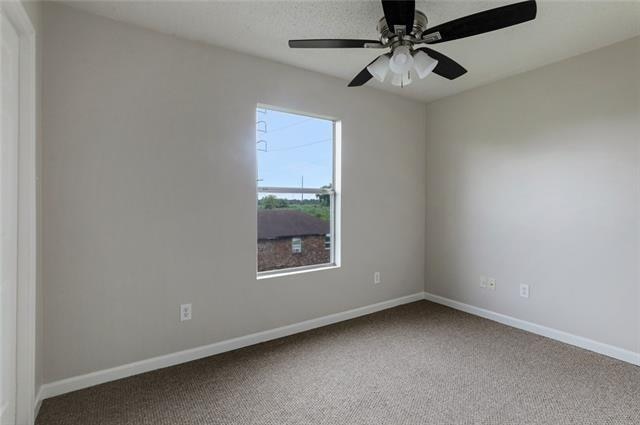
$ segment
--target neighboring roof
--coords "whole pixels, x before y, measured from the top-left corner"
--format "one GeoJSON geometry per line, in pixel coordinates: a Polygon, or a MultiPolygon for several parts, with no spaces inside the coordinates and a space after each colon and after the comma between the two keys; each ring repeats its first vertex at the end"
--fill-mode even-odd
{"type": "Polygon", "coordinates": [[[284,209],[258,209],[258,239],[274,239],[286,237],[304,236],[311,235],[324,235],[330,233],[330,226],[328,222],[300,211],[284,209]]]}

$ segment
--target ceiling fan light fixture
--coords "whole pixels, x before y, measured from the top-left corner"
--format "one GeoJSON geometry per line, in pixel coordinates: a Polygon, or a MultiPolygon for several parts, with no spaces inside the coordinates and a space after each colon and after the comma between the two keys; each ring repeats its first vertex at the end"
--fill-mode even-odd
{"type": "Polygon", "coordinates": [[[410,50],[408,46],[400,46],[395,48],[392,56],[389,63],[389,67],[391,71],[397,74],[402,74],[406,73],[413,67],[414,61],[413,57],[410,50]]]}
{"type": "Polygon", "coordinates": [[[391,84],[398,87],[404,87],[409,85],[412,81],[411,77],[411,73],[412,72],[408,71],[404,73],[394,73],[391,80],[391,84]]]}
{"type": "Polygon", "coordinates": [[[373,62],[368,67],[367,65],[367,69],[372,76],[377,80],[381,82],[384,82],[386,76],[389,70],[389,64],[390,60],[387,55],[382,55],[373,62]]]}
{"type": "Polygon", "coordinates": [[[424,52],[419,50],[413,55],[414,63],[414,68],[419,78],[423,79],[431,73],[435,68],[438,64],[438,61],[432,58],[424,52]]]}
{"type": "Polygon", "coordinates": [[[379,57],[359,72],[349,83],[348,87],[359,87],[374,78],[384,83],[385,79],[393,79],[392,84],[402,86],[410,84],[414,71],[421,80],[432,73],[452,81],[465,74],[467,70],[449,57],[427,47],[414,48],[422,44],[429,45],[476,36],[527,22],[537,18],[537,0],[511,0],[519,2],[493,8],[451,20],[428,28],[428,20],[426,15],[415,8],[416,0],[382,0],[383,17],[378,20],[377,28],[379,35],[378,39],[311,39],[289,40],[289,48],[372,48],[389,49],[384,58],[379,57]],[[389,78],[389,70],[395,75],[389,78]],[[388,69],[385,69],[384,63],[388,63],[388,69]]]}

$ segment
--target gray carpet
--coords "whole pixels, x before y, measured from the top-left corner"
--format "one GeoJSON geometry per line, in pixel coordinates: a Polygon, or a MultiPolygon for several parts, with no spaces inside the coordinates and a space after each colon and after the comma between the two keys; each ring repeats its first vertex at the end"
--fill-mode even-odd
{"type": "Polygon", "coordinates": [[[513,424],[640,424],[640,368],[596,354],[431,303],[421,301],[327,327],[169,368],[105,384],[45,400],[37,420],[37,425],[212,424],[513,424]]]}

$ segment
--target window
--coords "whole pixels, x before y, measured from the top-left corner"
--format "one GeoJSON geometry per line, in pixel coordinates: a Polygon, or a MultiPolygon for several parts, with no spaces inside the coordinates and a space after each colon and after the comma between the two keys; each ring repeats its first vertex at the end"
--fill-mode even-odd
{"type": "Polygon", "coordinates": [[[295,253],[301,253],[302,251],[302,239],[300,238],[292,238],[292,252],[295,253]]]}
{"type": "Polygon", "coordinates": [[[283,111],[269,107],[258,106],[256,113],[257,197],[257,271],[259,276],[291,271],[319,268],[337,264],[336,246],[338,223],[337,217],[338,207],[337,176],[339,171],[336,166],[339,136],[339,122],[329,119],[283,111]]]}

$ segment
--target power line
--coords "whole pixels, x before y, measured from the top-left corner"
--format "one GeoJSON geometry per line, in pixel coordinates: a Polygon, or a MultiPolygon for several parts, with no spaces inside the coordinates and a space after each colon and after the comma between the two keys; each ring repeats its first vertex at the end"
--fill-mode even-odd
{"type": "Polygon", "coordinates": [[[314,118],[307,118],[302,120],[282,126],[272,130],[267,130],[268,133],[276,132],[279,131],[295,126],[302,124],[313,119],[314,118]]]}
{"type": "Polygon", "coordinates": [[[332,138],[326,138],[328,139],[324,139],[304,144],[286,147],[280,148],[270,149],[266,152],[283,151],[287,151],[305,147],[317,144],[326,142],[331,141],[334,139],[332,138]]]}

